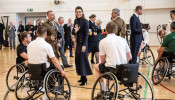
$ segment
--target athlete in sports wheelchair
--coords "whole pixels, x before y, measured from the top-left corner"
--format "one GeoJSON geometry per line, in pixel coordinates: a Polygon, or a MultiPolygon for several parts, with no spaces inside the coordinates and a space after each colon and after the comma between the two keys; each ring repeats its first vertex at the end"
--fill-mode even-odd
{"type": "Polygon", "coordinates": [[[60,99],[62,98],[66,100],[70,100],[71,92],[71,88],[68,80],[66,77],[62,77],[60,72],[58,69],[54,69],[46,68],[46,63],[42,63],[44,64],[29,64],[28,66],[28,70],[24,72],[24,73],[19,79],[16,85],[15,93],[16,97],[18,100],[22,100],[35,99],[41,96],[45,93],[48,99],[48,100],[57,99],[55,100],[60,99]]]}
{"type": "Polygon", "coordinates": [[[91,99],[94,100],[116,100],[117,98],[120,99],[130,99],[143,100],[154,100],[154,91],[152,86],[149,81],[142,73],[138,72],[138,70],[139,64],[125,64],[117,65],[115,69],[111,67],[105,67],[104,64],[100,64],[99,66],[100,72],[102,75],[96,80],[92,90],[92,95],[91,99]]]}
{"type": "Polygon", "coordinates": [[[165,77],[168,77],[170,80],[172,75],[172,77],[175,77],[174,62],[175,64],[175,22],[172,22],[171,25],[171,32],[173,33],[171,33],[165,37],[161,46],[158,50],[158,56],[156,60],[156,62],[152,71],[152,81],[154,84],[158,84],[162,82],[165,77]]]}
{"type": "Polygon", "coordinates": [[[139,99],[146,99],[150,100],[154,99],[154,94],[153,89],[149,81],[148,80],[142,73],[138,72],[138,69],[139,65],[137,64],[127,64],[128,61],[132,59],[132,56],[128,45],[125,39],[115,35],[114,33],[116,30],[116,24],[113,22],[109,22],[106,27],[106,30],[108,34],[106,38],[102,39],[99,44],[101,64],[95,66],[95,70],[97,78],[93,87],[92,92],[91,99],[94,100],[115,100],[118,98],[139,99]]]}

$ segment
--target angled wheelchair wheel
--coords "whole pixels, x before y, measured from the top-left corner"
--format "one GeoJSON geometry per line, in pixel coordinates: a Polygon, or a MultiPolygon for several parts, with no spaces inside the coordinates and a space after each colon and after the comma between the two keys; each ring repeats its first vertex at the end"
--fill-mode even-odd
{"type": "Polygon", "coordinates": [[[102,74],[95,82],[93,86],[92,92],[91,95],[91,100],[116,100],[118,96],[118,82],[116,77],[113,73],[109,72],[102,74]]]}
{"type": "Polygon", "coordinates": [[[15,91],[16,98],[19,100],[27,100],[33,97],[33,96],[37,91],[36,87],[35,86],[36,83],[34,81],[30,81],[29,78],[28,70],[24,72],[24,73],[20,78],[17,83],[15,91]]]}
{"type": "Polygon", "coordinates": [[[12,66],[8,72],[6,76],[6,83],[7,87],[10,91],[14,91],[15,90],[15,86],[18,80],[23,74],[25,70],[25,69],[24,65],[20,64],[15,64],[17,65],[12,66]]]}
{"type": "Polygon", "coordinates": [[[128,87],[127,91],[126,89],[124,90],[120,90],[121,93],[122,91],[126,93],[128,93],[126,94],[130,96],[128,96],[124,99],[137,100],[154,100],[154,91],[152,86],[149,81],[142,73],[138,72],[138,78],[137,83],[134,83],[132,84],[133,86],[128,87]]]}
{"type": "Polygon", "coordinates": [[[59,100],[63,99],[66,100],[70,100],[71,94],[71,87],[69,82],[67,78],[66,77],[62,77],[60,72],[58,71],[60,70],[54,69],[52,70],[51,70],[47,73],[45,77],[44,82],[45,93],[48,99],[51,100],[55,100],[59,99],[59,100]]]}
{"type": "Polygon", "coordinates": [[[152,78],[151,76],[153,84],[157,85],[158,84],[162,81],[163,81],[163,80],[166,75],[168,71],[168,62],[167,58],[160,58],[156,63],[154,66],[153,70],[152,71],[152,78]]]}
{"type": "Polygon", "coordinates": [[[152,66],[154,65],[155,61],[154,55],[151,49],[149,48],[148,47],[145,51],[145,57],[148,63],[152,66]]]}

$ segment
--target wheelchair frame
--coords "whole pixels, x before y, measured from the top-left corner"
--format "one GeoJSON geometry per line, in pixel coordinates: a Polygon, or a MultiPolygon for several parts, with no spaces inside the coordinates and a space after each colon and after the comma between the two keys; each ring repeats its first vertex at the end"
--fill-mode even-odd
{"type": "Polygon", "coordinates": [[[157,84],[161,83],[164,79],[165,77],[169,77],[167,78],[171,79],[171,76],[175,78],[175,70],[174,72],[172,68],[175,67],[175,66],[172,65],[175,65],[174,63],[170,62],[169,61],[167,58],[168,57],[161,57],[156,63],[152,71],[152,78],[151,76],[153,84],[157,85],[157,84]],[[160,64],[162,60],[164,63],[163,65],[164,69],[161,69],[161,65],[160,64]],[[156,73],[156,77],[154,74],[156,70],[158,71],[156,73]],[[155,83],[155,78],[159,80],[156,82],[155,83]],[[155,68],[157,68],[157,67],[158,64],[158,69],[155,68]],[[163,78],[160,78],[161,76],[163,78]],[[159,76],[160,74],[160,77],[159,76]]]}
{"type": "MultiPolygon", "coordinates": [[[[24,65],[26,63],[22,62],[21,64],[17,64],[13,66],[9,70],[6,76],[6,85],[7,85],[7,87],[10,91],[14,91],[15,90],[15,86],[19,78],[21,77],[18,75],[24,73],[26,71],[25,65],[24,65]],[[16,82],[13,83],[12,85],[9,83],[9,77],[11,77],[10,74],[12,73],[12,71],[16,70],[16,72],[14,76],[12,76],[14,80],[15,78],[16,82]],[[19,71],[19,70],[21,70],[19,71]],[[21,72],[20,72],[21,71],[21,72]]],[[[11,81],[11,80],[10,81],[11,81]]]]}
{"type": "MultiPolygon", "coordinates": [[[[27,78],[26,75],[28,72],[28,70],[23,73],[23,74],[18,81],[16,85],[15,91],[15,95],[18,100],[25,100],[32,99],[32,100],[37,98],[44,94],[44,92],[49,100],[50,100],[52,99],[48,96],[47,91],[48,93],[48,87],[47,83],[50,76],[49,75],[54,72],[61,76],[61,72],[60,74],[59,70],[55,69],[51,69],[53,70],[48,71],[44,77],[44,80],[43,80],[38,83],[39,80],[30,80],[28,76],[27,78]],[[18,91],[20,88],[24,88],[25,86],[30,88],[28,89],[30,90],[26,91],[28,93],[25,93],[29,96],[23,97],[25,98],[19,97],[18,96],[18,91]],[[30,91],[34,91],[33,93],[29,94],[29,92],[32,92],[30,91]],[[39,95],[35,97],[34,97],[36,93],[37,95],[38,93],[39,95]],[[43,88],[44,86],[44,91],[46,92],[41,91],[43,88]],[[27,81],[25,84],[24,81],[27,81]],[[39,94],[39,93],[42,93],[40,94],[39,94]]],[[[66,91],[62,91],[65,92],[61,94],[56,94],[58,95],[62,95],[68,100],[70,100],[71,94],[71,89],[70,84],[67,78],[65,76],[64,79],[67,82],[68,88],[70,90],[66,91]],[[67,93],[65,97],[65,94],[64,93],[67,92],[65,93],[67,93]]],[[[64,82],[63,85],[65,85],[64,82]]],[[[54,86],[53,88],[55,88],[54,86]]],[[[57,91],[56,89],[55,91],[57,91]]]]}
{"type": "MultiPolygon", "coordinates": [[[[117,100],[117,96],[120,99],[122,99],[126,97],[127,96],[128,96],[137,100],[141,100],[140,98],[140,94],[137,93],[139,89],[142,89],[142,86],[139,85],[138,87],[137,85],[139,84],[136,84],[136,88],[137,87],[136,89],[132,89],[131,87],[127,87],[121,90],[119,90],[118,81],[116,76],[111,72],[107,72],[103,74],[95,81],[92,91],[91,96],[91,100],[117,100]],[[111,76],[111,80],[112,78],[114,82],[106,93],[101,89],[101,83],[100,86],[100,94],[99,92],[95,98],[94,95],[97,84],[101,78],[102,78],[106,75],[107,75],[111,76]],[[116,93],[107,93],[111,91],[110,89],[112,89],[113,85],[116,90],[117,91],[113,91],[116,93]],[[117,93],[119,92],[124,92],[125,94],[125,95],[117,93]],[[112,97],[110,97],[110,94],[116,94],[112,97]],[[126,91],[128,90],[129,92],[126,91]]],[[[138,75],[143,78],[146,82],[147,86],[149,86],[151,92],[152,98],[151,96],[151,100],[154,100],[154,90],[150,82],[149,81],[142,73],[138,72],[138,75]]],[[[143,99],[145,100],[147,98],[143,99]]]]}
{"type": "Polygon", "coordinates": [[[153,53],[149,46],[150,45],[146,45],[143,49],[142,48],[139,54],[139,63],[144,64],[144,62],[145,62],[150,65],[153,66],[155,62],[154,54],[153,53]],[[147,52],[148,50],[151,54],[153,59],[153,65],[149,60],[150,57],[147,57],[148,55],[147,56],[147,52]],[[141,55],[143,51],[143,57],[141,59],[141,55]]]}

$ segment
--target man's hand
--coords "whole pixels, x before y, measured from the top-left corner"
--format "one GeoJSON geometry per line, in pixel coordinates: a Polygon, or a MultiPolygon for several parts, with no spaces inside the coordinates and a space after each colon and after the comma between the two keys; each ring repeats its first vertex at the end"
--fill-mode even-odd
{"type": "Polygon", "coordinates": [[[55,41],[55,36],[53,35],[51,35],[51,40],[54,41],[55,41]]]}
{"type": "Polygon", "coordinates": [[[29,34],[33,33],[31,32],[33,31],[28,31],[29,34]]]}
{"type": "Polygon", "coordinates": [[[61,76],[65,77],[66,75],[64,71],[62,71],[61,74],[61,76]]]}
{"type": "Polygon", "coordinates": [[[96,32],[93,33],[96,37],[97,33],[96,32]]]}
{"type": "Polygon", "coordinates": [[[63,39],[58,39],[58,42],[61,42],[62,40],[63,39]]]}
{"type": "Polygon", "coordinates": [[[82,46],[82,52],[84,53],[86,49],[86,46],[82,46]]]}
{"type": "Polygon", "coordinates": [[[143,33],[147,30],[144,29],[142,29],[142,33],[143,33]]]}
{"type": "Polygon", "coordinates": [[[60,42],[59,44],[58,42],[57,47],[61,47],[60,42]]]}

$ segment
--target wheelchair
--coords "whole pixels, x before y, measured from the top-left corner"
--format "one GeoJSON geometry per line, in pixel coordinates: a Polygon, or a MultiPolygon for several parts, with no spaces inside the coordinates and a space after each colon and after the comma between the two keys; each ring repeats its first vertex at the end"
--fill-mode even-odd
{"type": "MultiPolygon", "coordinates": [[[[70,100],[71,94],[71,89],[70,84],[67,78],[66,77],[62,77],[60,71],[57,69],[50,69],[48,72],[47,70],[45,62],[44,64],[29,64],[28,67],[28,71],[27,69],[19,79],[16,85],[15,91],[15,95],[18,100],[29,100],[29,99],[33,100],[40,97],[41,96],[45,94],[48,100],[57,100],[59,99],[70,100]]],[[[46,99],[45,97],[44,100],[46,99]]]]}
{"type": "Polygon", "coordinates": [[[173,52],[169,53],[167,53],[164,57],[164,55],[158,60],[154,66],[153,70],[152,71],[152,80],[153,84],[157,85],[157,84],[161,83],[164,79],[166,77],[168,77],[170,80],[172,76],[173,77],[175,78],[175,68],[174,70],[175,66],[175,53],[171,53],[173,52]]]}
{"type": "Polygon", "coordinates": [[[25,62],[20,63],[22,64],[17,64],[11,67],[8,72],[6,76],[6,83],[7,87],[10,91],[14,91],[15,90],[15,86],[18,80],[22,75],[25,71],[26,69],[25,62]]]}
{"type": "Polygon", "coordinates": [[[146,63],[147,64],[148,64],[152,66],[154,65],[155,61],[154,55],[152,51],[149,46],[150,45],[146,45],[142,50],[141,48],[141,51],[139,55],[139,63],[144,64],[145,61],[146,63]]]}
{"type": "Polygon", "coordinates": [[[139,65],[133,64],[126,64],[124,65],[118,66],[119,68],[117,72],[116,69],[110,70],[109,70],[100,76],[95,82],[93,87],[91,96],[91,100],[115,100],[119,99],[128,100],[126,99],[133,100],[131,99],[140,100],[154,100],[154,91],[152,86],[149,81],[142,73],[138,72],[138,68],[136,69],[139,65]],[[101,84],[102,79],[105,85],[105,89],[106,90],[102,89],[102,82],[101,84]],[[130,68],[129,67],[127,68],[128,65],[130,66],[130,68]],[[132,67],[134,67],[135,67],[135,68],[131,68],[132,67]]]}

